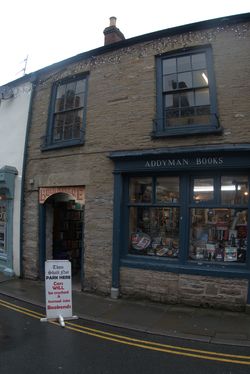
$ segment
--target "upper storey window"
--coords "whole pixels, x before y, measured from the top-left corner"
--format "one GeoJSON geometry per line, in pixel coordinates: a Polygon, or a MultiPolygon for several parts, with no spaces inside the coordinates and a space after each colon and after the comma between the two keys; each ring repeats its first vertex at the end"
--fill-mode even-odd
{"type": "Polygon", "coordinates": [[[44,149],[56,148],[69,146],[83,144],[84,140],[84,134],[86,110],[87,77],[85,76],[57,82],[52,89],[51,105],[47,135],[45,139],[44,149]]]}
{"type": "Polygon", "coordinates": [[[155,135],[158,136],[164,135],[164,136],[212,132],[219,130],[218,117],[216,111],[216,95],[212,67],[211,48],[194,49],[173,54],[157,58],[157,117],[155,123],[155,135]]]}

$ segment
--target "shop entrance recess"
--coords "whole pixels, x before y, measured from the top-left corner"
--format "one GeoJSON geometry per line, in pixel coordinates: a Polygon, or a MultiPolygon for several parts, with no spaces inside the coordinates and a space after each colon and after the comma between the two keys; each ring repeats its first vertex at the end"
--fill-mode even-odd
{"type": "Polygon", "coordinates": [[[79,290],[83,288],[84,250],[84,211],[85,195],[84,187],[79,187],[45,187],[39,189],[39,200],[40,208],[39,219],[40,225],[39,229],[40,233],[39,237],[40,241],[40,277],[44,278],[44,268],[46,260],[70,260],[72,268],[72,288],[79,290]]]}

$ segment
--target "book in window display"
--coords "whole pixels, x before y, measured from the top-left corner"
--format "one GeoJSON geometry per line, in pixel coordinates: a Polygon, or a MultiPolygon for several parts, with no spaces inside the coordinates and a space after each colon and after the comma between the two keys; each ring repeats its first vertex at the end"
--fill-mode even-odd
{"type": "Polygon", "coordinates": [[[232,262],[237,261],[237,247],[226,246],[224,252],[224,261],[228,262],[232,262]]]}
{"type": "Polygon", "coordinates": [[[192,212],[192,224],[190,232],[191,236],[190,241],[190,259],[195,260],[213,261],[217,262],[221,261],[230,263],[233,262],[246,262],[247,235],[247,210],[225,209],[203,209],[203,217],[201,216],[202,209],[199,209],[197,217],[195,214],[197,210],[193,209],[192,212]]]}
{"type": "Polygon", "coordinates": [[[132,248],[139,251],[144,250],[148,248],[151,242],[150,236],[146,234],[141,232],[137,232],[139,233],[132,234],[131,241],[132,248]]]}
{"type": "Polygon", "coordinates": [[[135,254],[140,254],[152,256],[175,258],[178,257],[179,251],[179,242],[178,238],[179,222],[179,211],[175,208],[133,208],[131,211],[130,221],[131,225],[135,230],[131,230],[132,232],[130,238],[130,253],[135,254]]]}

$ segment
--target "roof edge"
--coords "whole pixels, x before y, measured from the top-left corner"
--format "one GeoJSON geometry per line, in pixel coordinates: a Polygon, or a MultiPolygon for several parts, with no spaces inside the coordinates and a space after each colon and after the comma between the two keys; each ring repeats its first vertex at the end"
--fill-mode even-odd
{"type": "Polygon", "coordinates": [[[100,47],[78,54],[74,56],[55,63],[38,70],[37,73],[43,73],[47,70],[52,70],[71,63],[77,62],[81,60],[100,55],[133,45],[165,37],[188,32],[191,31],[196,31],[209,28],[217,27],[220,25],[232,25],[241,22],[250,21],[250,11],[249,13],[245,13],[217,18],[173,27],[137,36],[117,42],[100,47]]]}
{"type": "Polygon", "coordinates": [[[244,13],[216,18],[183,25],[181,25],[153,32],[137,36],[93,49],[76,55],[54,63],[26,75],[14,81],[12,81],[1,86],[11,85],[15,85],[24,80],[32,80],[34,76],[37,76],[55,69],[57,69],[71,63],[75,63],[79,61],[100,55],[133,45],[169,36],[171,36],[192,31],[196,31],[220,26],[227,25],[232,25],[237,23],[242,22],[250,21],[250,12],[248,13],[244,13]]]}

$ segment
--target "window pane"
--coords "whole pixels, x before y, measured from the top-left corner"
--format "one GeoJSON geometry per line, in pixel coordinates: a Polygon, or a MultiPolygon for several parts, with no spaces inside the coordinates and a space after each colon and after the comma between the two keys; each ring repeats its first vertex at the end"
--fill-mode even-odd
{"type": "Polygon", "coordinates": [[[193,190],[193,200],[198,203],[205,201],[213,200],[214,196],[214,182],[212,178],[205,178],[197,179],[195,177],[194,181],[193,190]]]}
{"type": "Polygon", "coordinates": [[[80,110],[76,111],[75,112],[75,119],[74,121],[81,124],[83,120],[83,109],[80,110]]]}
{"type": "Polygon", "coordinates": [[[75,99],[74,108],[76,108],[83,107],[84,105],[84,94],[82,93],[77,95],[76,94],[75,99]]]}
{"type": "Polygon", "coordinates": [[[162,203],[169,202],[178,203],[179,201],[179,178],[177,177],[159,177],[158,179],[157,177],[156,192],[156,197],[157,203],[162,203]]]}
{"type": "Polygon", "coordinates": [[[179,94],[169,94],[171,95],[166,95],[165,98],[165,106],[168,108],[179,108],[179,94]]]}
{"type": "Polygon", "coordinates": [[[60,85],[57,89],[56,102],[56,106],[55,111],[57,112],[62,111],[64,110],[65,100],[65,85],[60,85]]]}
{"type": "Polygon", "coordinates": [[[62,84],[64,85],[59,85],[57,89],[57,93],[56,97],[57,99],[61,98],[65,95],[65,91],[66,85],[62,84]]]}
{"type": "Polygon", "coordinates": [[[192,68],[195,69],[199,69],[206,68],[206,57],[204,53],[198,53],[200,54],[195,54],[191,56],[192,60],[192,68]]]}
{"type": "Polygon", "coordinates": [[[222,204],[230,204],[230,205],[234,204],[238,205],[243,204],[247,204],[248,202],[248,193],[249,195],[248,186],[248,177],[246,176],[223,176],[221,179],[221,200],[222,204]]]}
{"type": "Polygon", "coordinates": [[[73,129],[72,124],[68,124],[70,125],[65,125],[64,130],[64,140],[68,140],[72,139],[72,135],[73,135],[72,133],[73,129]]]}
{"type": "Polygon", "coordinates": [[[191,107],[185,107],[173,109],[171,108],[166,108],[165,114],[166,126],[175,126],[198,125],[209,125],[210,121],[210,106],[191,107]]]}
{"type": "Polygon", "coordinates": [[[75,98],[75,94],[73,90],[69,90],[69,88],[66,92],[65,105],[65,110],[73,109],[74,107],[75,98]]]}
{"type": "Polygon", "coordinates": [[[83,110],[78,110],[80,111],[76,111],[75,114],[73,130],[73,138],[75,139],[79,139],[80,137],[80,130],[83,119],[83,110]]]}
{"type": "Polygon", "coordinates": [[[184,92],[184,93],[177,94],[179,93],[173,94],[169,94],[165,96],[165,107],[168,108],[190,107],[194,106],[194,93],[192,92],[184,92]]]}
{"type": "Polygon", "coordinates": [[[163,72],[164,76],[166,74],[176,73],[176,58],[173,58],[169,59],[163,60],[163,72]]]}
{"type": "Polygon", "coordinates": [[[165,107],[168,107],[166,108],[171,107],[169,108],[173,107],[173,96],[175,95],[169,94],[167,95],[165,95],[165,107]]]}
{"type": "Polygon", "coordinates": [[[53,141],[59,141],[63,139],[63,133],[64,119],[64,115],[60,114],[59,114],[55,116],[55,124],[53,134],[53,141]]]}
{"type": "Polygon", "coordinates": [[[181,114],[181,118],[182,122],[190,125],[194,123],[193,116],[194,118],[195,113],[194,109],[195,108],[186,106],[187,107],[183,107],[180,112],[181,114]]]}
{"type": "Polygon", "coordinates": [[[206,70],[200,70],[198,71],[194,71],[193,74],[193,86],[195,87],[199,87],[208,86],[208,75],[206,70]]]}
{"type": "Polygon", "coordinates": [[[163,77],[163,91],[171,91],[177,89],[177,76],[176,74],[172,74],[163,77]]]}
{"type": "Polygon", "coordinates": [[[86,81],[87,80],[83,79],[78,81],[77,80],[76,85],[75,92],[76,94],[83,93],[85,91],[86,81]]]}
{"type": "Polygon", "coordinates": [[[200,89],[195,91],[195,102],[196,106],[200,106],[209,105],[210,103],[209,93],[209,89],[200,89]]]}
{"type": "Polygon", "coordinates": [[[191,70],[191,61],[190,56],[182,56],[184,57],[179,57],[177,60],[177,71],[179,72],[191,70]]]}
{"type": "Polygon", "coordinates": [[[174,109],[170,109],[166,111],[166,116],[167,126],[184,126],[193,125],[195,122],[195,118],[196,118],[193,107],[188,107],[185,109],[180,109],[182,110],[174,109]]]}
{"type": "Polygon", "coordinates": [[[167,110],[165,116],[166,116],[167,126],[173,126],[178,125],[180,120],[179,115],[179,109],[170,109],[172,110],[167,110]]]}
{"type": "Polygon", "coordinates": [[[179,108],[180,103],[179,100],[180,96],[178,93],[176,94],[171,95],[173,96],[173,108],[179,108]]]}
{"type": "Polygon", "coordinates": [[[185,92],[180,94],[180,106],[182,107],[186,107],[193,106],[194,104],[194,96],[193,92],[185,92]]]}
{"type": "Polygon", "coordinates": [[[74,113],[72,110],[71,112],[67,112],[65,115],[65,124],[68,125],[73,123],[74,121],[74,113]]]}
{"type": "Polygon", "coordinates": [[[74,81],[72,82],[70,82],[66,84],[66,92],[69,91],[73,91],[75,93],[76,86],[76,82],[74,81]]]}
{"type": "Polygon", "coordinates": [[[192,88],[192,76],[191,72],[187,72],[185,73],[180,73],[178,76],[178,89],[192,88]]]}
{"type": "Polygon", "coordinates": [[[63,98],[56,99],[56,103],[55,112],[60,112],[64,110],[64,108],[65,100],[64,102],[65,97],[61,97],[63,98]]]}
{"type": "Polygon", "coordinates": [[[247,210],[221,208],[207,209],[191,209],[191,216],[189,258],[193,260],[208,261],[231,263],[232,262],[246,262],[247,238],[247,221],[248,219],[247,210]]]}
{"type": "Polygon", "coordinates": [[[171,258],[177,258],[179,255],[179,208],[160,208],[138,207],[130,207],[129,224],[129,253],[134,254],[157,256],[163,256],[171,258]]]}
{"type": "Polygon", "coordinates": [[[139,203],[143,202],[148,203],[152,202],[152,180],[151,178],[147,178],[141,177],[143,178],[137,177],[139,178],[131,178],[130,181],[129,188],[129,192],[130,202],[135,203],[139,203]]]}

